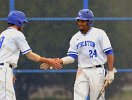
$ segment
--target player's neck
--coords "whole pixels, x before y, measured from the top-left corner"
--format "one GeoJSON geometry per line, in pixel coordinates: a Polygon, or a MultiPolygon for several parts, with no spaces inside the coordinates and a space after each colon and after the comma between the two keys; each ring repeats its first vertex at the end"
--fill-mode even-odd
{"type": "Polygon", "coordinates": [[[17,30],[19,30],[16,28],[18,27],[14,25],[12,26],[7,27],[9,28],[13,28],[17,30]]]}
{"type": "Polygon", "coordinates": [[[88,27],[84,30],[79,30],[83,33],[81,34],[86,34],[90,29],[92,27],[88,27]]]}
{"type": "Polygon", "coordinates": [[[15,25],[11,26],[9,26],[9,28],[13,28],[19,31],[23,30],[22,29],[22,28],[15,25]]]}

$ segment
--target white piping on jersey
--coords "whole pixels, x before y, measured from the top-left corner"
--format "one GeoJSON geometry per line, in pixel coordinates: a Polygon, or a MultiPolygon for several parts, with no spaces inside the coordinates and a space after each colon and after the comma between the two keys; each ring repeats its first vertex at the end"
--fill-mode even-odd
{"type": "Polygon", "coordinates": [[[112,47],[110,47],[103,50],[105,52],[109,50],[112,50],[112,47]]]}
{"type": "Polygon", "coordinates": [[[72,54],[78,55],[78,53],[77,52],[69,51],[67,54],[67,55],[72,54]]]}

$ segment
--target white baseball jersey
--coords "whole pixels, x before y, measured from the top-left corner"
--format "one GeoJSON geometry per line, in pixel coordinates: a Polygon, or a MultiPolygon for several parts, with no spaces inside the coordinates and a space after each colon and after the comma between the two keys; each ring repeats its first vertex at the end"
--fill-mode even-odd
{"type": "Polygon", "coordinates": [[[8,28],[7,30],[3,31],[0,35],[0,63],[8,63],[13,64],[14,67],[16,67],[19,57],[20,52],[21,50],[22,54],[24,54],[28,53],[31,49],[27,42],[23,33],[19,31],[14,28],[8,28]]]}
{"type": "Polygon", "coordinates": [[[101,65],[105,63],[107,59],[107,57],[105,53],[106,51],[111,50],[112,50],[111,44],[109,39],[105,32],[102,30],[97,28],[91,27],[91,28],[86,34],[82,34],[80,31],[75,34],[72,38],[70,42],[70,47],[69,47],[67,55],[71,56],[75,58],[78,56],[78,67],[84,68],[85,67],[91,67],[97,65],[101,65]]]}

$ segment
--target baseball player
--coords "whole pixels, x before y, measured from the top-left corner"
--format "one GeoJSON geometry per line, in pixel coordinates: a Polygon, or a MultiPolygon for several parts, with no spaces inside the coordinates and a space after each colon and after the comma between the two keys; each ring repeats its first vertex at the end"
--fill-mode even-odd
{"type": "MultiPolygon", "coordinates": [[[[70,42],[70,46],[68,50],[67,56],[57,60],[62,64],[68,64],[73,63],[76,58],[78,58],[78,70],[76,76],[76,80],[74,86],[74,100],[86,100],[89,94],[90,100],[96,100],[99,93],[104,83],[104,81],[105,79],[110,83],[114,80],[114,76],[113,67],[114,59],[113,50],[109,39],[105,32],[101,29],[100,29],[93,27],[94,17],[93,13],[91,10],[87,9],[81,9],[80,11],[79,9],[76,19],[77,24],[79,27],[79,31],[71,38],[70,42]],[[106,76],[106,78],[105,76],[105,72],[104,65],[107,61],[108,65],[108,72],[106,76]]],[[[104,95],[104,93],[100,98],[99,100],[105,100],[104,95]]],[[[41,68],[46,68],[46,65],[42,63],[41,68]]]]}
{"type": "Polygon", "coordinates": [[[17,64],[19,56],[20,50],[21,52],[21,53],[26,55],[29,59],[34,61],[37,62],[46,63],[58,69],[61,68],[61,64],[57,62],[54,60],[39,56],[38,54],[32,52],[32,51],[26,40],[26,39],[23,33],[21,32],[23,28],[24,24],[28,23],[28,22],[24,13],[20,11],[11,11],[8,16],[7,21],[7,22],[9,26],[7,29],[0,34],[0,78],[0,100],[16,100],[15,93],[13,87],[13,73],[12,68],[18,67],[17,66],[17,64]]]}

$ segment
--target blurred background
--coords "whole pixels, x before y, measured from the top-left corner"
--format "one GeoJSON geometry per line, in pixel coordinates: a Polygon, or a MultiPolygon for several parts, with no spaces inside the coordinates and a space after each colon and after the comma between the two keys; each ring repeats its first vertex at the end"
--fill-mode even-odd
{"type": "MultiPolygon", "coordinates": [[[[26,14],[30,24],[26,26],[23,32],[24,33],[29,44],[34,52],[39,54],[42,56],[50,58],[58,57],[60,58],[66,56],[69,45],[69,41],[74,34],[78,31],[78,27],[77,27],[75,18],[79,9],[88,8],[92,10],[95,16],[94,27],[101,28],[106,32],[109,37],[115,53],[115,66],[117,67],[118,71],[115,77],[115,81],[107,88],[106,93],[106,100],[132,100],[132,53],[131,55],[132,47],[132,12],[131,14],[132,5],[131,7],[132,1],[130,0],[0,0],[0,33],[7,28],[6,20],[8,13],[12,10],[18,10],[22,11],[26,14]]],[[[14,69],[14,73],[17,79],[14,87],[16,92],[17,100],[73,100],[73,89],[75,78],[77,66],[77,61],[73,64],[63,66],[65,67],[61,70],[40,70],[39,67],[40,64],[29,60],[23,55],[21,55],[18,64],[18,68],[14,69]]],[[[106,67],[107,70],[107,64],[106,67]]]]}

